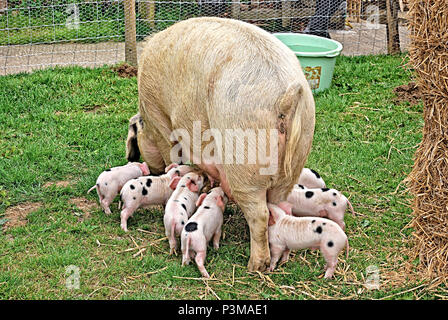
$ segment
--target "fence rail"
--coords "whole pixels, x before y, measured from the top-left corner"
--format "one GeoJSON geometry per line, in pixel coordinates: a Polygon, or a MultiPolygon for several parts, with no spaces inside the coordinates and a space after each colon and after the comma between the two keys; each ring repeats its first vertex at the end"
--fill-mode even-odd
{"type": "Polygon", "coordinates": [[[254,24],[270,32],[299,32],[316,31],[322,34],[328,33],[334,39],[342,43],[344,47],[343,54],[349,55],[393,53],[406,49],[409,43],[408,31],[404,14],[400,9],[404,6],[401,0],[270,0],[266,1],[254,0],[99,0],[0,0],[0,75],[32,70],[49,66],[64,65],[98,66],[105,64],[113,64],[124,60],[136,64],[142,41],[146,36],[164,29],[180,20],[201,16],[217,16],[238,19],[254,24]]]}

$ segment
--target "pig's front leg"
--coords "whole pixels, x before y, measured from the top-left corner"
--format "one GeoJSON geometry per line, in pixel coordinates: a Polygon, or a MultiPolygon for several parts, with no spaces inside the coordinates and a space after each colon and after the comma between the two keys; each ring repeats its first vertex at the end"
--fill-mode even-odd
{"type": "Polygon", "coordinates": [[[136,209],[136,207],[130,206],[132,207],[127,207],[122,210],[121,213],[121,228],[126,232],[128,232],[127,225],[127,221],[136,209]]]}
{"type": "Polygon", "coordinates": [[[273,245],[270,246],[270,251],[271,257],[270,266],[269,270],[272,272],[275,268],[278,261],[282,255],[285,249],[283,246],[273,245]]]}

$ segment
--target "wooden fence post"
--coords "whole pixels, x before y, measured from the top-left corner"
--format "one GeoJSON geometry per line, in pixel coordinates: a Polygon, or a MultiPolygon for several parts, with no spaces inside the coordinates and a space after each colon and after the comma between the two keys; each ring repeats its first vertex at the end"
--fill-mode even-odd
{"type": "Polygon", "coordinates": [[[387,42],[388,54],[395,54],[400,53],[400,40],[399,36],[398,15],[398,0],[386,0],[387,20],[386,28],[387,38],[387,42]]]}
{"type": "Polygon", "coordinates": [[[137,66],[137,54],[136,33],[136,21],[135,4],[135,0],[124,0],[125,28],[125,61],[132,65],[137,66]]]}
{"type": "Polygon", "coordinates": [[[6,11],[7,7],[7,0],[0,0],[0,13],[4,11],[6,11]]]}

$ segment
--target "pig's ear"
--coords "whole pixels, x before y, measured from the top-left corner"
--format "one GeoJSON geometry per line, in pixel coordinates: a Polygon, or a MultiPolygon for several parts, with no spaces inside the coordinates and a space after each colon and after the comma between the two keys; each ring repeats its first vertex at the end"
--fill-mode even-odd
{"type": "Polygon", "coordinates": [[[223,199],[223,197],[222,196],[218,196],[216,199],[217,201],[216,203],[219,208],[221,208],[221,209],[224,213],[225,209],[225,205],[223,199]]]}
{"type": "Polygon", "coordinates": [[[171,180],[169,186],[172,190],[175,190],[181,178],[182,177],[177,176],[174,176],[171,180]]]}
{"type": "Polygon", "coordinates": [[[169,171],[171,169],[175,167],[176,167],[180,166],[176,163],[173,163],[171,164],[165,168],[165,173],[169,171]]]}
{"type": "Polygon", "coordinates": [[[328,211],[325,209],[323,209],[319,211],[319,216],[322,217],[328,217],[328,211]]]}
{"type": "Polygon", "coordinates": [[[196,203],[197,208],[198,207],[200,206],[207,195],[206,193],[202,193],[198,199],[196,203]]]}
{"type": "Polygon", "coordinates": [[[269,215],[268,226],[271,226],[275,224],[275,221],[272,213],[270,209],[269,210],[269,215]]]}
{"type": "Polygon", "coordinates": [[[191,178],[186,184],[186,185],[191,192],[198,192],[199,190],[197,185],[191,178]]]}
{"type": "Polygon", "coordinates": [[[278,207],[282,209],[287,215],[292,215],[292,204],[288,203],[290,202],[283,201],[278,204],[278,207]]]}
{"type": "Polygon", "coordinates": [[[147,162],[142,162],[144,163],[139,164],[141,170],[144,176],[149,175],[150,173],[150,171],[147,164],[145,163],[147,162]]]}

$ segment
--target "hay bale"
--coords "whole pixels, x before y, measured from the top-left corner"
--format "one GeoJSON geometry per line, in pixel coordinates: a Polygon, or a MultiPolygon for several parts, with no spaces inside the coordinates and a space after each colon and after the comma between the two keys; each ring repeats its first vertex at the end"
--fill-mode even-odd
{"type": "Polygon", "coordinates": [[[414,228],[413,238],[416,245],[412,248],[411,259],[419,258],[418,270],[423,276],[432,278],[437,277],[448,278],[448,113],[448,21],[448,0],[426,1],[408,0],[410,21],[409,26],[411,33],[411,46],[409,51],[410,63],[415,70],[418,85],[424,105],[424,124],[422,141],[415,154],[415,162],[412,170],[408,178],[408,187],[414,197],[412,205],[413,209],[413,219],[410,226],[414,228]]]}

